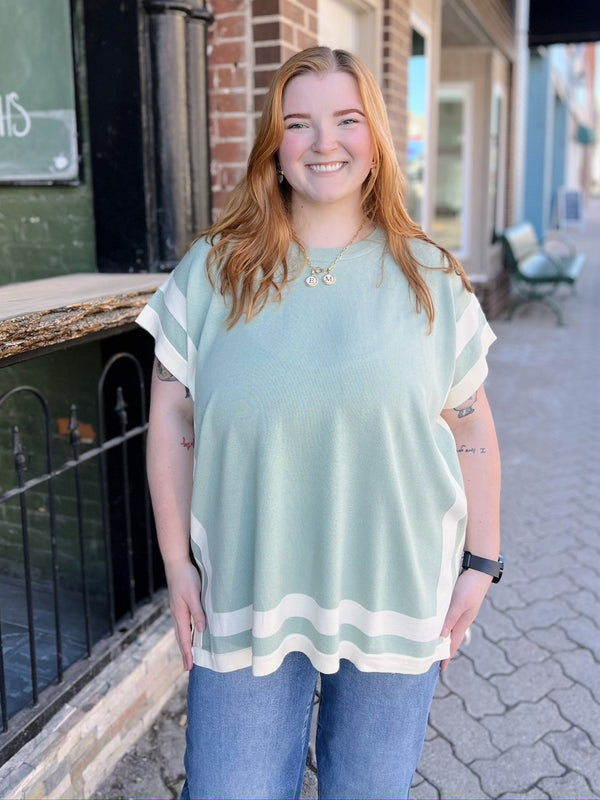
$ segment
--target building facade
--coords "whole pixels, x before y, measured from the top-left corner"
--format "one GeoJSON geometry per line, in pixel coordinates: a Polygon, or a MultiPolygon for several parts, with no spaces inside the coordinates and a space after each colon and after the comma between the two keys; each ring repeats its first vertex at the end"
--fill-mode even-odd
{"type": "Polygon", "coordinates": [[[464,0],[331,0],[304,4],[271,0],[228,2],[217,0],[210,4],[216,19],[209,31],[209,105],[213,214],[218,213],[224,197],[243,173],[253,136],[253,122],[273,72],[284,59],[302,47],[319,44],[345,48],[360,54],[378,78],[386,101],[398,157],[405,174],[407,203],[412,216],[433,237],[460,257],[490,316],[499,313],[506,301],[508,288],[497,239],[510,213],[510,137],[512,86],[516,55],[513,3],[502,0],[479,2],[464,0]]]}
{"type": "MultiPolygon", "coordinates": [[[[152,348],[148,335],[133,328],[137,312],[201,230],[216,218],[227,194],[242,177],[267,87],[280,62],[304,47],[323,44],[360,53],[377,78],[386,101],[410,213],[429,235],[459,256],[490,318],[500,314],[508,302],[510,288],[499,239],[505,226],[526,215],[542,228],[552,224],[553,203],[561,185],[587,189],[588,138],[595,122],[586,96],[568,95],[573,78],[592,69],[588,50],[552,55],[527,48],[526,0],[166,0],[20,0],[4,0],[0,8],[0,603],[0,752],[9,766],[31,738],[39,735],[82,685],[166,608],[164,580],[156,550],[143,477],[143,440],[152,348]],[[552,116],[552,140],[544,122],[552,116]]],[[[91,763],[105,753],[105,769],[131,742],[131,732],[153,713],[133,688],[125,692],[133,706],[117,716],[126,734],[112,727],[101,736],[77,739],[78,766],[58,764],[50,749],[34,796],[87,796],[102,773],[91,763]]],[[[170,673],[159,684],[168,692],[170,673]]]]}

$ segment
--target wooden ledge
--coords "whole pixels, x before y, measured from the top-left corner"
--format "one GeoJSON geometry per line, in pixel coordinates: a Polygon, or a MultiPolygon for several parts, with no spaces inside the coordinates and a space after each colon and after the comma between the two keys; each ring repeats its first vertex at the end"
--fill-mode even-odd
{"type": "Polygon", "coordinates": [[[11,284],[0,288],[0,366],[29,358],[49,349],[75,343],[85,338],[99,338],[132,327],[137,315],[166,277],[165,273],[79,273],[11,284]]]}

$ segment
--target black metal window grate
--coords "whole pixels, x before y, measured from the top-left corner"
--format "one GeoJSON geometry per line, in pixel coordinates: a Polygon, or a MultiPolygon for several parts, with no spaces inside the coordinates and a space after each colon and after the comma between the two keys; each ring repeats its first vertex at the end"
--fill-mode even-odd
{"type": "Polygon", "coordinates": [[[110,658],[164,607],[164,575],[155,551],[155,536],[145,473],[145,443],[147,428],[147,397],[142,367],[137,357],[121,351],[108,360],[98,380],[96,399],[97,413],[95,437],[87,439],[75,404],[70,405],[64,424],[63,439],[67,457],[56,467],[53,462],[53,422],[45,395],[33,386],[21,385],[0,396],[0,436],[11,436],[14,484],[6,490],[0,487],[0,539],[4,553],[0,553],[0,762],[11,756],[26,740],[37,733],[46,719],[110,658]],[[14,408],[25,403],[34,404],[40,421],[27,430],[1,423],[12,403],[14,408]],[[158,600],[153,609],[148,601],[158,600]]]}

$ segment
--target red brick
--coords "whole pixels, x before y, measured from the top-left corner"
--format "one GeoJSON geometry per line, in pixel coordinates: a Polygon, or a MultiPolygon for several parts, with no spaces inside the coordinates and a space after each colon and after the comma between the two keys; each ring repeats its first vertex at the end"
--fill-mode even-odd
{"type": "Polygon", "coordinates": [[[222,42],[214,45],[210,58],[212,65],[231,64],[247,63],[246,41],[242,40],[240,41],[232,41],[222,42]]]}
{"type": "Polygon", "coordinates": [[[276,67],[272,68],[273,69],[259,70],[255,71],[254,76],[254,85],[256,89],[264,89],[268,88],[274,75],[276,71],[276,67]]]}
{"type": "Polygon", "coordinates": [[[280,27],[281,29],[281,40],[288,42],[292,42],[294,27],[286,20],[282,19],[280,27]]]}
{"type": "Polygon", "coordinates": [[[270,15],[276,15],[280,13],[279,8],[279,0],[252,0],[252,13],[254,17],[270,15]]]}
{"type": "Polygon", "coordinates": [[[241,92],[226,93],[216,94],[211,100],[211,107],[214,112],[232,113],[237,112],[245,113],[246,109],[246,94],[241,92]]]}
{"type": "Polygon", "coordinates": [[[220,16],[216,18],[216,22],[215,29],[216,33],[220,39],[243,38],[246,34],[246,14],[233,14],[229,16],[220,16]]]}
{"type": "Polygon", "coordinates": [[[217,162],[224,163],[245,163],[248,156],[246,142],[224,142],[222,143],[215,143],[211,149],[211,155],[217,162]]]}
{"type": "Polygon", "coordinates": [[[254,42],[256,43],[266,41],[278,40],[280,36],[280,23],[275,21],[271,21],[269,22],[265,22],[253,23],[253,28],[254,42]]]}
{"type": "Polygon", "coordinates": [[[247,0],[211,0],[210,4],[211,8],[210,10],[217,16],[227,14],[231,14],[236,12],[245,13],[247,6],[247,0]]]}
{"type": "Polygon", "coordinates": [[[210,85],[214,87],[217,91],[225,89],[240,89],[246,86],[247,76],[247,67],[235,67],[232,65],[224,65],[211,71],[210,76],[210,85]]]}
{"type": "Polygon", "coordinates": [[[303,9],[289,0],[281,0],[281,14],[293,23],[300,25],[304,25],[305,21],[305,13],[303,9]]]}
{"type": "Polygon", "coordinates": [[[281,56],[280,49],[278,45],[270,45],[266,46],[259,46],[255,47],[255,64],[261,66],[273,64],[278,64],[281,56]]]}
{"type": "Polygon", "coordinates": [[[316,35],[311,32],[306,32],[298,29],[297,34],[297,40],[296,42],[299,50],[314,46],[318,44],[318,39],[316,35]]]}
{"type": "Polygon", "coordinates": [[[217,122],[218,138],[226,140],[231,139],[242,139],[247,135],[248,129],[248,115],[240,115],[238,116],[218,117],[217,122]]]}

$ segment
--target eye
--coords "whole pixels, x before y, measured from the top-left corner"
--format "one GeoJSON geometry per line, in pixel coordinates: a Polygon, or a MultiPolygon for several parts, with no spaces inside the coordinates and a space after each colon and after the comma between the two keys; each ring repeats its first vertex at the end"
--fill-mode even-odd
{"type": "Polygon", "coordinates": [[[340,121],[340,125],[343,126],[350,126],[354,124],[359,124],[360,120],[356,118],[345,118],[340,121]]]}
{"type": "Polygon", "coordinates": [[[302,129],[306,127],[307,127],[305,123],[299,122],[291,122],[286,125],[286,130],[302,129]]]}

